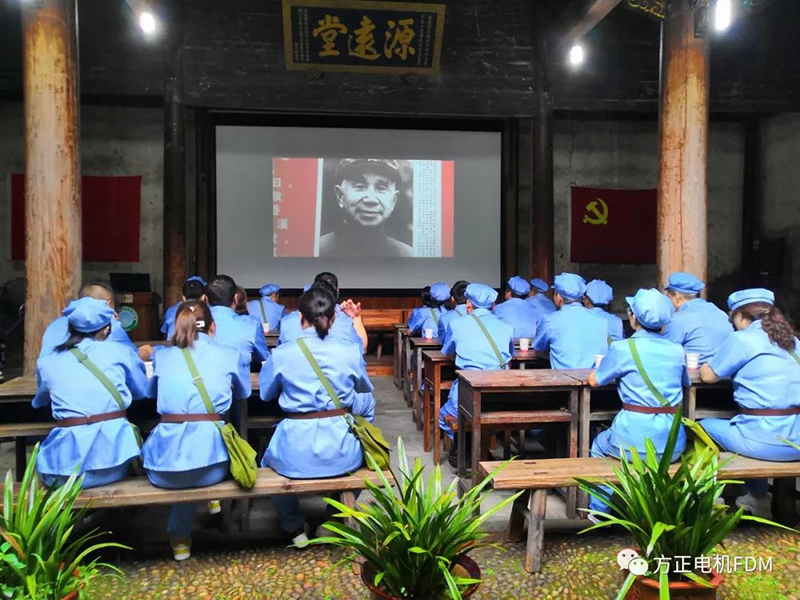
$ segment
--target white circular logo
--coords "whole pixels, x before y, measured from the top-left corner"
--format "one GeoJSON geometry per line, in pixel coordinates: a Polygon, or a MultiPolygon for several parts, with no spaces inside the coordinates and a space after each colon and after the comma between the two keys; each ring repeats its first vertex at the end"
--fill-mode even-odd
{"type": "Polygon", "coordinates": [[[138,314],[132,307],[124,306],[118,312],[119,321],[123,329],[128,332],[134,329],[138,326],[139,320],[138,314]]]}

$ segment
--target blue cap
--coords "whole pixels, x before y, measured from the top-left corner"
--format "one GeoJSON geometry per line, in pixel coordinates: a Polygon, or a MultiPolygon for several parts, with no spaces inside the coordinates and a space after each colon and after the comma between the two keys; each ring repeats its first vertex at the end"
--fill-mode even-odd
{"type": "Polygon", "coordinates": [[[72,301],[64,310],[62,314],[68,318],[68,322],[71,327],[77,331],[85,333],[94,332],[99,330],[109,325],[114,317],[114,311],[105,301],[88,297],[86,297],[72,301]]]}
{"type": "Polygon", "coordinates": [[[576,274],[568,273],[563,273],[555,277],[553,288],[558,293],[565,298],[571,300],[578,300],[584,296],[586,289],[586,283],[583,277],[576,274]]]}
{"type": "Polygon", "coordinates": [[[705,284],[691,274],[680,272],[670,274],[666,290],[668,290],[688,294],[697,294],[705,288],[705,284]]]}
{"type": "Polygon", "coordinates": [[[260,296],[267,296],[276,293],[280,292],[280,286],[274,283],[268,283],[259,289],[260,296]]]}
{"type": "Polygon", "coordinates": [[[528,281],[519,276],[512,276],[508,281],[508,286],[511,291],[515,294],[521,296],[527,296],[530,292],[531,287],[528,281]]]}
{"type": "Polygon", "coordinates": [[[729,296],[727,301],[729,310],[733,311],[744,305],[756,302],[766,303],[770,305],[774,305],[774,293],[770,290],[763,288],[752,288],[750,289],[740,290],[733,293],[729,296]]]}
{"type": "Polygon", "coordinates": [[[199,276],[196,275],[191,277],[187,278],[187,282],[191,281],[195,281],[200,282],[204,287],[208,284],[199,276]]]}
{"type": "Polygon", "coordinates": [[[490,308],[497,298],[497,291],[487,285],[478,283],[472,283],[467,286],[465,293],[465,297],[470,300],[474,307],[479,308],[490,308]]]}
{"type": "Polygon", "coordinates": [[[545,281],[539,278],[535,278],[530,281],[531,287],[542,293],[546,293],[550,287],[545,281]]]}
{"type": "Polygon", "coordinates": [[[445,302],[450,299],[451,295],[450,288],[446,283],[438,282],[433,284],[430,288],[430,294],[433,300],[440,302],[445,302]]]}
{"type": "Polygon", "coordinates": [[[649,329],[659,329],[671,319],[673,312],[671,303],[667,297],[656,289],[639,289],[634,297],[626,297],[627,302],[640,324],[649,329]]]}
{"type": "Polygon", "coordinates": [[[610,304],[613,299],[613,290],[604,280],[593,280],[587,284],[585,294],[594,305],[604,306],[610,304]]]}

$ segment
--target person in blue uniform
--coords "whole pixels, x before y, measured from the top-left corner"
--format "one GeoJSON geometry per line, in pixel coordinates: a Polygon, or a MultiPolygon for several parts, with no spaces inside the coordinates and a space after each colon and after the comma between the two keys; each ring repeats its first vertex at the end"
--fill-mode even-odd
{"type": "Polygon", "coordinates": [[[596,314],[606,319],[608,323],[609,337],[609,341],[617,341],[624,338],[623,325],[622,321],[618,316],[607,311],[606,307],[610,304],[613,299],[613,290],[604,280],[593,280],[586,285],[586,292],[583,301],[584,306],[596,314]]]}
{"type": "Polygon", "coordinates": [[[32,402],[34,409],[50,404],[56,425],[43,442],[37,458],[37,470],[46,486],[63,484],[76,470],[83,475],[83,488],[106,485],[121,480],[127,475],[130,462],[141,454],[134,428],[126,418],[125,410],[133,401],[144,397],[147,383],[144,364],[129,346],[104,342],[110,334],[115,313],[106,301],[85,297],[71,303],[68,312],[68,337],[50,353],[39,358],[37,365],[38,391],[32,402]],[[89,368],[90,363],[102,374],[100,379],[89,368]]]}
{"type": "MultiPolygon", "coordinates": [[[[251,391],[249,370],[240,363],[236,349],[214,343],[215,326],[210,308],[202,301],[188,301],[181,304],[177,313],[172,347],[161,348],[154,356],[154,371],[148,387],[148,396],[157,398],[157,409],[162,418],[143,446],[144,467],[152,484],[158,487],[173,489],[210,486],[226,479],[229,472],[229,456],[218,425],[229,410],[233,399],[247,399],[251,391]],[[209,413],[184,357],[184,349],[188,349],[216,414],[209,413]]],[[[168,525],[175,560],[184,560],[190,558],[195,503],[173,505],[168,525]]]]}
{"type": "Polygon", "coordinates": [[[205,300],[205,289],[206,283],[200,276],[192,276],[187,279],[182,286],[182,300],[170,307],[165,312],[163,322],[160,329],[161,333],[165,335],[166,339],[170,340],[174,334],[176,313],[181,304],[189,300],[205,300]]]}
{"type": "Polygon", "coordinates": [[[421,309],[414,323],[413,329],[410,327],[408,332],[414,335],[424,335],[425,329],[431,329],[433,333],[433,337],[438,339],[439,325],[440,320],[447,311],[445,305],[450,299],[451,294],[450,289],[445,283],[438,282],[430,286],[430,299],[428,307],[421,309]]]}
{"type": "MultiPolygon", "coordinates": [[[[283,476],[297,479],[335,477],[358,469],[364,461],[361,443],[350,431],[347,419],[328,394],[322,382],[301,349],[303,343],[313,357],[337,394],[340,404],[352,414],[363,416],[371,421],[374,417],[375,402],[372,395],[373,387],[366,372],[366,368],[359,345],[329,334],[340,314],[335,312],[336,300],[326,286],[314,286],[300,298],[302,334],[296,341],[278,346],[264,364],[259,377],[261,399],[268,402],[276,398],[287,416],[278,425],[262,460],[262,466],[270,467],[283,476]]],[[[285,495],[272,497],[282,529],[300,547],[308,544],[307,527],[296,496],[285,495]]]]}
{"type": "MultiPolygon", "coordinates": [[[[774,306],[774,295],[772,291],[760,288],[737,291],[728,298],[731,319],[736,331],[726,338],[711,361],[702,365],[700,373],[703,383],[715,383],[721,378],[732,378],[734,399],[740,407],[740,414],[728,420],[715,418],[704,419],[699,423],[711,437],[725,450],[753,458],[774,461],[800,461],[800,451],[783,440],[800,445],[800,343],[795,336],[793,327],[778,308],[774,306]]],[[[766,480],[747,481],[748,493],[738,498],[736,504],[759,516],[771,518],[771,511],[766,480]]]]}
{"type": "Polygon", "coordinates": [[[453,308],[444,313],[439,319],[438,334],[439,341],[444,345],[449,337],[450,331],[450,322],[454,319],[460,318],[467,315],[466,306],[467,299],[465,295],[466,288],[470,283],[459,279],[453,286],[450,291],[451,297],[450,302],[453,308]]]}
{"type": "Polygon", "coordinates": [[[286,312],[284,305],[278,303],[280,292],[280,286],[274,283],[268,283],[259,289],[260,298],[257,300],[253,300],[248,303],[248,311],[250,315],[259,319],[262,324],[267,324],[269,331],[279,332],[280,322],[286,312]]]}
{"type": "Polygon", "coordinates": [[[542,322],[533,343],[533,348],[538,352],[549,352],[551,367],[555,369],[590,368],[594,366],[596,355],[605,355],[608,350],[608,325],[606,320],[583,306],[581,302],[586,290],[585,280],[579,274],[563,273],[554,279],[554,303],[559,310],[546,316],[542,322]]]}
{"type": "MultiPolygon", "coordinates": [[[[367,352],[368,338],[361,315],[361,304],[348,299],[335,307],[337,318],[330,332],[332,336],[348,340],[359,344],[363,352],[367,352]]],[[[278,341],[278,346],[295,340],[302,335],[301,316],[298,310],[291,312],[282,319],[280,327],[281,332],[278,341]]],[[[316,276],[313,284],[304,290],[304,294],[312,286],[324,287],[338,300],[339,296],[338,279],[333,273],[323,272],[316,276]]]]}
{"type": "Polygon", "coordinates": [[[419,321],[424,318],[424,313],[427,312],[431,305],[431,294],[430,292],[431,286],[425,286],[421,291],[420,297],[421,295],[422,307],[413,308],[408,318],[407,325],[410,331],[417,331],[419,328],[419,321]]]}
{"type": "Polygon", "coordinates": [[[215,339],[216,343],[238,349],[240,356],[240,362],[248,370],[252,361],[262,362],[270,355],[263,332],[257,323],[247,315],[237,315],[235,311],[236,301],[236,285],[233,279],[225,275],[218,275],[206,285],[206,295],[215,324],[215,339]]]}
{"type": "MultiPolygon", "coordinates": [[[[144,360],[148,360],[153,348],[149,346],[144,347],[141,351],[130,339],[114,313],[115,305],[115,298],[113,289],[103,281],[94,281],[83,285],[79,293],[79,298],[91,298],[104,301],[109,306],[114,314],[110,327],[110,334],[106,339],[120,343],[132,349],[144,360]]],[[[54,352],[56,347],[64,343],[69,337],[68,315],[70,310],[69,306],[63,311],[61,316],[48,325],[43,335],[40,357],[54,352]]]]}
{"type": "Polygon", "coordinates": [[[504,302],[495,306],[494,314],[504,321],[513,326],[515,338],[526,338],[533,339],[536,335],[539,318],[539,313],[526,299],[529,295],[531,287],[528,281],[518,276],[513,276],[507,282],[504,302]]]}
{"type": "MultiPolygon", "coordinates": [[[[489,286],[478,283],[472,283],[467,286],[465,293],[467,299],[466,306],[468,316],[450,322],[450,334],[442,350],[445,355],[454,356],[457,370],[493,370],[506,369],[514,351],[512,326],[500,319],[491,312],[498,293],[489,286]],[[498,356],[489,340],[491,338],[500,356],[498,356]]],[[[457,466],[454,433],[443,417],[447,415],[456,417],[458,413],[458,379],[451,388],[447,401],[440,411],[439,426],[453,441],[449,457],[450,465],[457,466]]]]}
{"type": "MultiPolygon", "coordinates": [[[[618,457],[623,450],[630,458],[630,448],[634,449],[644,458],[646,450],[645,439],[651,439],[657,453],[663,452],[677,409],[683,398],[683,388],[690,384],[682,346],[663,338],[662,331],[672,314],[669,300],[656,289],[640,289],[634,297],[627,298],[629,319],[634,333],[630,339],[613,342],[597,370],[590,373],[589,382],[592,387],[604,386],[616,380],[618,393],[622,401],[622,409],[614,419],[610,429],[601,432],[593,441],[590,452],[592,457],[618,457]],[[636,348],[642,369],[663,398],[658,398],[650,389],[636,364],[631,344],[636,348]]],[[[682,426],[672,458],[673,463],[685,449],[686,435],[682,426]]],[[[592,496],[589,508],[607,513],[607,505],[592,496]]]]}
{"type": "Polygon", "coordinates": [[[700,292],[705,288],[705,284],[691,274],[685,273],[674,273],[669,276],[666,292],[676,312],[666,328],[664,335],[670,340],[682,345],[686,353],[699,353],[701,365],[712,359],[718,349],[733,330],[726,314],[713,304],[699,297],[700,292]]]}

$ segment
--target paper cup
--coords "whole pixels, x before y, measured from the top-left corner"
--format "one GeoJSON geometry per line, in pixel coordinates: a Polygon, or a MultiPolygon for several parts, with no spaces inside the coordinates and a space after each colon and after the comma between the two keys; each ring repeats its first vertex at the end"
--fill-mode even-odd
{"type": "Polygon", "coordinates": [[[269,334],[270,330],[270,328],[269,323],[263,323],[262,326],[263,331],[264,335],[265,335],[269,334]]]}
{"type": "Polygon", "coordinates": [[[153,363],[152,361],[146,361],[145,364],[146,372],[146,376],[148,379],[152,378],[154,370],[153,363]]]}
{"type": "Polygon", "coordinates": [[[433,337],[433,329],[431,328],[425,328],[424,333],[425,340],[426,339],[432,339],[433,337]]]}
{"type": "Polygon", "coordinates": [[[599,368],[600,365],[605,355],[599,354],[594,356],[594,363],[595,369],[599,368]]]}
{"type": "Polygon", "coordinates": [[[691,370],[695,370],[699,369],[699,365],[700,357],[699,353],[686,353],[686,362],[687,368],[691,370]]]}
{"type": "Polygon", "coordinates": [[[528,351],[530,347],[530,339],[526,338],[520,338],[519,341],[520,350],[524,352],[528,351]]]}

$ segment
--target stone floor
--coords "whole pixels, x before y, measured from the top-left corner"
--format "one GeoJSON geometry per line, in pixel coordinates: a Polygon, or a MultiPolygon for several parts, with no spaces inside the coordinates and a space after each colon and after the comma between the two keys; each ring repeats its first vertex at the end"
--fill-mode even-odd
{"type": "MultiPolygon", "coordinates": [[[[108,526],[125,533],[121,540],[135,549],[118,557],[109,557],[109,561],[121,570],[124,578],[108,577],[97,583],[88,597],[121,599],[303,598],[307,599],[368,598],[359,580],[342,561],[345,555],[337,549],[317,547],[302,552],[286,548],[268,500],[255,501],[248,534],[239,533],[234,520],[224,532],[212,526],[207,515],[198,514],[192,559],[180,564],[172,561],[166,532],[167,506],[100,515],[100,527],[108,526]]],[[[499,548],[483,548],[472,554],[483,570],[484,583],[474,598],[487,599],[542,598],[593,599],[614,598],[621,579],[615,559],[619,550],[632,544],[625,534],[592,533],[576,535],[586,522],[566,521],[562,499],[554,494],[549,501],[543,572],[533,576],[524,571],[524,544],[505,542],[502,531],[507,524],[508,510],[500,512],[486,524],[499,548]]],[[[726,552],[731,556],[773,557],[772,572],[751,573],[739,572],[726,575],[720,599],[800,599],[800,537],[764,527],[743,525],[730,537],[726,552]]],[[[392,442],[402,435],[410,459],[418,457],[429,467],[433,456],[422,451],[422,433],[416,431],[410,419],[410,411],[389,378],[374,378],[378,405],[376,422],[392,442]]],[[[301,501],[312,524],[323,520],[325,506],[320,498],[308,497],[301,501]]],[[[0,466],[4,470],[13,464],[13,444],[0,446],[0,466]]],[[[452,480],[454,473],[445,460],[442,469],[447,481],[452,480]]],[[[499,501],[501,494],[493,494],[486,505],[499,501]]]]}

